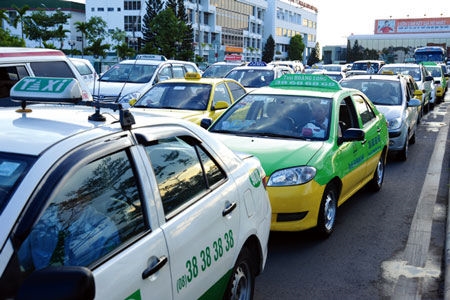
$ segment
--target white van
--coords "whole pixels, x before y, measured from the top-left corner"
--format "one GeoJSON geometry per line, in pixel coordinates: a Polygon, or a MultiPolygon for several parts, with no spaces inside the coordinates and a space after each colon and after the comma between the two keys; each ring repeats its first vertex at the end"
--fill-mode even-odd
{"type": "Polygon", "coordinates": [[[13,47],[0,47],[0,106],[17,106],[21,103],[11,101],[10,96],[10,88],[21,79],[28,76],[71,78],[76,78],[82,89],[82,101],[88,101],[92,100],[92,96],[87,85],[75,67],[66,55],[60,50],[37,48],[13,47]]]}

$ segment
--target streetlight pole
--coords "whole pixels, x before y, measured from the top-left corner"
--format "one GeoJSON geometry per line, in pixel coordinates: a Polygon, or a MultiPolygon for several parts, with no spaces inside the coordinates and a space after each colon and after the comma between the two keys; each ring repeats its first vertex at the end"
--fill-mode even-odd
{"type": "Polygon", "coordinates": [[[69,40],[68,43],[70,45],[71,49],[71,57],[73,57],[73,50],[75,43],[75,41],[73,40],[69,40]]]}

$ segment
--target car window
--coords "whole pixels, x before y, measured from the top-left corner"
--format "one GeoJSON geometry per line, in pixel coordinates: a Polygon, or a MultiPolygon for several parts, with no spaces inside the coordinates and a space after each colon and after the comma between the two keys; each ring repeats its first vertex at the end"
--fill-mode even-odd
{"type": "Polygon", "coordinates": [[[157,67],[156,65],[149,65],[127,64],[116,64],[103,74],[99,81],[110,82],[118,82],[141,83],[145,83],[150,81],[157,67]]]}
{"type": "Polygon", "coordinates": [[[165,214],[168,219],[193,202],[193,201],[209,191],[216,184],[225,179],[225,174],[222,170],[200,146],[188,143],[179,137],[172,137],[155,142],[146,147],[146,151],[151,161],[157,182],[165,214]]]}
{"type": "Polygon", "coordinates": [[[234,100],[236,100],[238,99],[246,93],[245,88],[244,90],[241,86],[234,82],[228,82],[227,84],[229,89],[230,89],[232,95],[234,100]]]}
{"type": "Polygon", "coordinates": [[[164,79],[162,80],[173,78],[172,66],[165,66],[159,71],[159,75],[160,79],[164,79]]]}
{"type": "Polygon", "coordinates": [[[185,64],[184,66],[188,73],[189,72],[194,72],[194,73],[198,72],[196,68],[193,66],[189,64],[185,64]]]}
{"type": "Polygon", "coordinates": [[[89,66],[85,63],[81,61],[78,61],[72,60],[72,62],[75,66],[81,75],[92,75],[93,73],[89,66]]]}
{"type": "Polygon", "coordinates": [[[18,252],[21,269],[27,272],[51,266],[63,265],[88,266],[101,259],[146,229],[140,197],[132,165],[125,151],[121,151],[85,165],[74,171],[69,178],[65,179],[55,186],[55,192],[51,198],[47,207],[33,227],[18,252]]]}
{"type": "Polygon", "coordinates": [[[231,105],[231,99],[225,84],[223,83],[219,83],[221,84],[216,85],[214,93],[213,106],[219,101],[224,101],[231,105]]]}
{"type": "Polygon", "coordinates": [[[30,62],[30,66],[33,71],[34,75],[38,77],[55,77],[72,78],[76,78],[76,77],[69,65],[64,61],[54,61],[50,62],[30,62]]]}
{"type": "Polygon", "coordinates": [[[359,95],[354,95],[353,98],[355,102],[356,109],[361,118],[363,125],[367,124],[368,123],[376,118],[375,114],[371,108],[365,100],[359,95]]]}
{"type": "Polygon", "coordinates": [[[5,98],[10,96],[10,90],[15,83],[21,79],[29,75],[28,71],[26,70],[25,66],[7,66],[3,67],[0,67],[0,98],[5,98]]]}
{"type": "Polygon", "coordinates": [[[173,67],[172,65],[173,73],[174,78],[184,78],[186,71],[184,67],[185,66],[178,65],[174,65],[173,67]]]}

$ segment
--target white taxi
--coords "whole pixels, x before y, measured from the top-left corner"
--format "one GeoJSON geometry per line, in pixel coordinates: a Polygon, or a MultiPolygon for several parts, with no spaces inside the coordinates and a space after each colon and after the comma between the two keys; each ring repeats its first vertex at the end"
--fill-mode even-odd
{"type": "Polygon", "coordinates": [[[22,109],[10,108],[0,109],[0,127],[3,134],[0,138],[0,299],[150,299],[252,299],[256,275],[262,272],[266,263],[271,211],[264,180],[265,174],[258,159],[251,155],[234,153],[202,128],[188,121],[160,117],[150,118],[122,109],[120,104],[93,102],[80,104],[81,90],[74,79],[27,77],[17,83],[11,91],[12,99],[22,102],[22,109]],[[58,104],[31,104],[35,101],[58,104]],[[59,104],[67,101],[80,105],[59,104]]]}

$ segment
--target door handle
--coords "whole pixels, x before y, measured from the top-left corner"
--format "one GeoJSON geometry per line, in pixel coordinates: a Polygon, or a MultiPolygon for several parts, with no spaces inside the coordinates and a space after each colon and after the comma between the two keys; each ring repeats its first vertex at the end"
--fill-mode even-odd
{"type": "Polygon", "coordinates": [[[232,203],[229,203],[226,208],[222,211],[222,216],[225,216],[231,213],[237,206],[236,202],[232,203]]]}
{"type": "Polygon", "coordinates": [[[149,277],[158,271],[167,263],[168,259],[167,257],[163,255],[158,260],[156,264],[152,264],[147,268],[143,271],[142,275],[142,279],[145,279],[149,277]]]}

